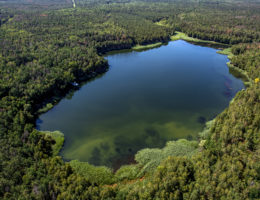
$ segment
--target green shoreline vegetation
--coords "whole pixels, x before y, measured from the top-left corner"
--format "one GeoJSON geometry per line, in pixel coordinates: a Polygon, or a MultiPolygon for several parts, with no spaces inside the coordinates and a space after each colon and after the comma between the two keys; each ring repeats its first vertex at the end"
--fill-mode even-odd
{"type": "Polygon", "coordinates": [[[188,35],[182,32],[176,31],[174,35],[172,36],[171,37],[171,41],[182,40],[186,40],[184,41],[200,44],[211,44],[216,45],[227,46],[226,44],[213,41],[208,40],[204,40],[188,36],[188,35]]]}
{"type": "Polygon", "coordinates": [[[46,112],[53,108],[54,105],[51,103],[47,103],[44,107],[39,109],[38,112],[38,114],[41,114],[46,112]]]}
{"type": "MultiPolygon", "coordinates": [[[[182,32],[178,31],[177,31],[170,37],[170,41],[182,40],[186,40],[185,41],[200,45],[212,45],[229,46],[226,44],[217,42],[208,40],[204,40],[192,37],[190,37],[186,34],[182,32]]],[[[159,47],[164,44],[161,42],[156,42],[158,43],[153,43],[145,45],[137,45],[131,48],[132,50],[139,51],[147,50],[159,47]]],[[[232,56],[232,54],[227,54],[229,50],[230,52],[231,50],[231,48],[225,48],[227,49],[219,52],[224,52],[221,54],[229,55],[227,56],[232,56]]],[[[158,24],[157,22],[156,24],[158,24]]],[[[161,26],[163,26],[162,24],[161,26]]]]}
{"type": "MultiPolygon", "coordinates": [[[[231,63],[231,61],[230,61],[228,62],[227,63],[227,64],[229,68],[231,73],[238,78],[242,79],[246,87],[248,87],[252,85],[253,84],[253,80],[251,79],[250,78],[245,70],[243,70],[235,66],[231,63]]],[[[217,53],[225,55],[227,55],[230,60],[235,56],[232,52],[232,47],[228,48],[227,48],[217,52],[217,53]]]]}
{"type": "MultiPolygon", "coordinates": [[[[118,0],[114,3],[107,1],[77,0],[77,9],[71,9],[71,2],[34,0],[30,3],[24,0],[8,2],[0,5],[0,98],[0,199],[146,199],[232,199],[236,200],[249,199],[260,199],[260,85],[258,81],[260,77],[260,36],[259,3],[255,1],[235,3],[235,1],[223,2],[175,2],[131,1],[118,0]],[[115,172],[105,167],[96,167],[77,161],[65,162],[57,155],[64,141],[63,135],[58,132],[42,132],[35,130],[35,123],[40,106],[43,102],[54,103],[45,100],[55,96],[62,96],[73,82],[80,82],[104,72],[108,64],[101,55],[112,50],[129,49],[136,44],[146,44],[167,41],[176,30],[180,32],[171,39],[181,38],[200,43],[198,39],[223,43],[230,47],[222,52],[234,55],[229,59],[234,67],[245,71],[251,82],[246,89],[238,92],[229,107],[216,117],[213,123],[207,124],[206,128],[200,135],[200,142],[181,140],[170,142],[162,149],[146,149],[139,151],[136,155],[137,164],[122,167],[115,172]]],[[[47,107],[42,112],[46,111],[53,106],[45,103],[47,107]]]]}
{"type": "Polygon", "coordinates": [[[136,164],[126,165],[122,166],[113,174],[113,170],[105,166],[96,166],[92,165],[87,162],[81,162],[77,160],[73,160],[69,162],[72,168],[88,180],[93,183],[97,183],[103,185],[108,185],[118,183],[127,180],[134,180],[146,176],[151,173],[160,166],[160,163],[164,160],[172,156],[185,156],[190,157],[198,152],[199,148],[197,141],[189,141],[185,139],[180,139],[176,141],[169,141],[163,149],[155,148],[148,148],[140,150],[135,156],[136,164]]]}
{"type": "Polygon", "coordinates": [[[146,45],[137,45],[133,47],[132,46],[132,50],[139,51],[146,50],[159,47],[162,45],[162,42],[157,42],[159,43],[155,43],[146,45]]]}
{"type": "Polygon", "coordinates": [[[43,131],[39,132],[39,133],[44,135],[46,137],[50,137],[55,141],[53,145],[52,146],[53,156],[57,156],[62,148],[64,143],[64,134],[62,132],[58,131],[52,131],[54,132],[48,131],[43,131]]]}
{"type": "Polygon", "coordinates": [[[226,48],[222,50],[217,52],[217,53],[225,55],[227,55],[229,59],[233,59],[231,58],[235,55],[232,53],[232,48],[230,47],[231,48],[226,48]]]}

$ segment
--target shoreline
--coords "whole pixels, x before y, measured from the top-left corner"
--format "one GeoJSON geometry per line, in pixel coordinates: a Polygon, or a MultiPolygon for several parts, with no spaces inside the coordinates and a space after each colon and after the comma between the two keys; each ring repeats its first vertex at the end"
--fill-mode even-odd
{"type": "MultiPolygon", "coordinates": [[[[40,108],[36,112],[35,125],[37,125],[36,119],[40,117],[39,116],[44,113],[49,111],[51,109],[57,104],[65,97],[71,92],[72,93],[80,89],[83,84],[87,84],[90,81],[105,73],[109,68],[109,64],[105,64],[103,65],[98,67],[98,68],[102,68],[101,72],[96,72],[97,69],[93,68],[93,72],[89,74],[86,74],[84,80],[79,80],[79,87],[71,87],[69,84],[68,87],[69,89],[66,91],[64,91],[64,95],[60,95],[51,97],[51,100],[48,101],[43,103],[45,106],[40,108]],[[43,112],[38,112],[41,110],[43,112]]],[[[231,46],[220,43],[217,43],[213,41],[202,40],[195,38],[188,37],[185,33],[177,32],[177,34],[173,36],[171,36],[171,40],[168,41],[168,42],[180,40],[183,40],[190,43],[197,45],[203,46],[203,45],[208,47],[215,48],[211,45],[214,45],[230,47],[231,46]]],[[[115,53],[137,51],[143,51],[159,47],[165,44],[162,42],[158,42],[156,43],[145,45],[139,45],[135,46],[130,49],[127,49],[123,48],[119,50],[110,51],[108,52],[104,55],[102,55],[104,59],[106,55],[114,54],[115,53]]],[[[228,55],[229,60],[233,54],[227,49],[231,49],[229,48],[224,48],[226,49],[221,48],[222,50],[216,52],[224,55],[228,55]]],[[[243,75],[243,70],[238,69],[229,62],[227,64],[229,69],[232,69],[231,68],[235,70],[243,75]]],[[[66,139],[64,135],[63,133],[64,139],[61,147],[59,144],[60,149],[57,154],[53,156],[57,155],[61,156],[64,161],[69,163],[74,160],[69,161],[65,161],[61,155],[59,155],[59,154],[63,147],[66,139]]],[[[245,81],[240,77],[233,74],[236,77],[241,79],[245,85],[246,86],[249,81],[245,81]]],[[[100,166],[91,165],[94,167],[100,167],[100,166]]],[[[87,163],[90,165],[88,162],[80,162],[83,163],[87,163]]],[[[42,133],[43,131],[37,130],[42,133]]],[[[233,100],[233,98],[230,102],[230,104],[233,100]]],[[[103,166],[101,167],[106,167],[107,166],[103,166]]],[[[51,133],[50,136],[52,137],[51,133]]],[[[166,141],[169,142],[171,141],[166,141]]]]}
{"type": "Polygon", "coordinates": [[[196,38],[190,37],[186,34],[182,32],[176,31],[174,35],[170,37],[171,41],[182,40],[187,41],[185,42],[190,42],[190,43],[202,46],[204,45],[210,47],[215,48],[213,47],[220,49],[222,49],[226,47],[230,47],[230,45],[226,44],[213,41],[207,40],[203,40],[196,38]]]}
{"type": "Polygon", "coordinates": [[[227,55],[227,56],[229,60],[230,61],[226,63],[228,67],[231,74],[238,78],[242,80],[246,88],[247,87],[248,87],[252,85],[253,81],[248,75],[246,71],[238,68],[239,67],[234,66],[231,62],[232,57],[235,56],[231,51],[231,47],[229,48],[224,49],[216,52],[223,55],[227,55]]]}
{"type": "Polygon", "coordinates": [[[159,42],[150,44],[146,45],[137,45],[131,48],[131,50],[138,51],[142,51],[151,49],[159,47],[163,45],[163,42],[159,42]]]}

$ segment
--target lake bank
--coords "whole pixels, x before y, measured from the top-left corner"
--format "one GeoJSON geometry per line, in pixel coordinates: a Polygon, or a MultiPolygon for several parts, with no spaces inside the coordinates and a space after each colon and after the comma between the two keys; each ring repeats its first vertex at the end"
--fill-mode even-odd
{"type": "Polygon", "coordinates": [[[139,150],[146,147],[162,147],[167,141],[180,138],[195,139],[197,134],[203,127],[204,122],[213,118],[227,106],[229,101],[236,92],[234,85],[235,78],[229,75],[225,64],[228,60],[224,57],[216,53],[215,49],[193,45],[180,40],[161,47],[142,52],[122,53],[109,56],[110,70],[100,78],[85,85],[75,93],[72,99],[75,103],[68,99],[64,99],[48,113],[52,115],[55,122],[51,120],[47,123],[49,117],[42,118],[45,129],[51,124],[62,128],[66,138],[63,154],[68,156],[64,159],[73,159],[74,155],[88,156],[96,158],[89,163],[100,165],[108,161],[113,161],[114,165],[121,165],[133,160],[133,155],[139,150]],[[86,132],[75,139],[70,138],[80,132],[86,132]],[[68,125],[72,122],[71,117],[81,124],[68,125]],[[89,127],[83,131],[79,131],[80,127],[89,127]],[[80,105],[84,102],[88,102],[85,108],[80,105]],[[158,77],[164,77],[163,83],[158,77]],[[184,59],[187,55],[191,61],[184,59]],[[206,89],[209,83],[214,84],[206,89]],[[191,87],[203,89],[199,91],[191,87]],[[220,107],[216,109],[217,101],[220,107]],[[62,118],[68,121],[58,121],[62,118]],[[194,99],[191,106],[190,99],[194,99]],[[68,109],[68,114],[63,108],[68,109]],[[213,91],[219,91],[215,95],[213,91]],[[209,117],[207,113],[213,113],[209,117]],[[58,117],[60,110],[62,114],[58,117]],[[124,132],[124,136],[119,135],[124,132]],[[159,146],[154,146],[155,142],[159,146]],[[138,135],[132,138],[137,133],[138,135]]]}

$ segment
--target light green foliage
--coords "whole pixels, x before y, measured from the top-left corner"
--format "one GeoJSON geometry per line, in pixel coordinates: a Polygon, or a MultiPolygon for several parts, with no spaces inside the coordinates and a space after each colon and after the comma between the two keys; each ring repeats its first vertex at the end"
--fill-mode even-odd
{"type": "Polygon", "coordinates": [[[189,141],[185,139],[179,139],[181,140],[167,142],[166,147],[162,149],[163,153],[163,155],[168,156],[191,156],[196,150],[198,146],[198,143],[195,141],[189,141]]]}
{"type": "Polygon", "coordinates": [[[137,178],[137,173],[138,173],[140,169],[138,165],[126,165],[121,167],[120,168],[120,169],[116,171],[115,176],[115,178],[119,181],[126,180],[124,179],[131,180],[137,178]]]}
{"type": "Polygon", "coordinates": [[[46,106],[38,110],[38,114],[44,113],[53,108],[53,104],[52,103],[48,103],[47,105],[46,103],[46,106]]]}
{"type": "Polygon", "coordinates": [[[193,42],[198,41],[202,41],[196,38],[189,37],[187,34],[180,32],[176,31],[175,35],[171,36],[171,40],[173,41],[183,39],[181,40],[191,41],[195,41],[193,42]]]}
{"type": "Polygon", "coordinates": [[[202,132],[199,132],[198,134],[200,138],[200,139],[204,140],[207,139],[210,134],[210,130],[215,121],[216,120],[213,120],[206,122],[206,124],[202,132]]]}
{"type": "Polygon", "coordinates": [[[55,139],[55,144],[52,145],[53,153],[54,156],[58,155],[63,145],[64,141],[64,134],[62,132],[58,131],[52,131],[54,132],[46,131],[41,131],[40,133],[44,134],[46,136],[50,136],[54,141],[55,139]]]}
{"type": "Polygon", "coordinates": [[[225,55],[228,55],[229,60],[230,59],[234,56],[232,52],[232,48],[230,47],[231,48],[226,48],[222,50],[217,52],[217,53],[225,55]]]}
{"type": "Polygon", "coordinates": [[[82,176],[92,183],[95,183],[103,185],[104,184],[110,184],[114,183],[115,179],[111,169],[110,169],[107,167],[103,166],[97,167],[90,164],[86,162],[81,162],[77,160],[73,160],[69,162],[71,166],[75,171],[77,173],[81,176],[82,176]]]}
{"type": "Polygon", "coordinates": [[[159,160],[161,155],[162,155],[162,151],[161,149],[153,148],[154,149],[150,148],[151,149],[147,148],[145,148],[147,149],[143,149],[136,153],[138,154],[135,155],[135,159],[139,164],[143,165],[147,165],[146,164],[152,161],[159,160]]]}
{"type": "Polygon", "coordinates": [[[136,154],[135,159],[142,167],[142,168],[138,174],[138,176],[141,176],[148,172],[150,172],[158,166],[161,162],[162,161],[170,156],[190,156],[197,152],[198,144],[196,141],[189,141],[185,139],[179,139],[181,140],[167,142],[166,146],[162,149],[158,149],[154,148],[155,149],[149,149],[149,148],[141,150],[136,154]]]}
{"type": "Polygon", "coordinates": [[[158,47],[159,47],[163,44],[160,42],[158,43],[157,43],[146,45],[137,45],[132,48],[133,50],[138,51],[150,49],[158,47]]]}
{"type": "Polygon", "coordinates": [[[175,35],[171,36],[171,40],[173,41],[180,40],[184,40],[190,42],[205,44],[213,44],[218,45],[216,44],[222,45],[224,44],[212,41],[207,40],[203,40],[196,38],[190,37],[186,34],[185,33],[176,31],[175,35]]]}

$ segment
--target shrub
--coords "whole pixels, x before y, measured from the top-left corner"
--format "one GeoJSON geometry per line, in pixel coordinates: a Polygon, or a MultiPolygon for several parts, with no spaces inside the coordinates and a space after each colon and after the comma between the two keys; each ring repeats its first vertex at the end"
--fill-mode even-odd
{"type": "Polygon", "coordinates": [[[215,121],[216,120],[212,120],[207,122],[206,121],[206,125],[202,132],[199,132],[198,134],[200,139],[204,140],[207,139],[210,134],[210,130],[215,121]]]}
{"type": "Polygon", "coordinates": [[[85,178],[92,183],[103,184],[111,184],[115,182],[115,178],[110,168],[103,166],[99,166],[101,167],[94,166],[86,162],[81,162],[77,160],[73,160],[69,162],[71,166],[76,172],[77,173],[85,178]]]}
{"type": "Polygon", "coordinates": [[[198,144],[198,142],[194,141],[189,141],[185,139],[179,139],[181,140],[167,142],[166,146],[162,149],[156,149],[158,148],[150,149],[149,148],[141,150],[136,154],[135,159],[142,168],[138,174],[137,177],[143,176],[145,173],[150,172],[160,165],[160,163],[165,159],[171,156],[190,156],[197,152],[198,144]]]}
{"type": "Polygon", "coordinates": [[[123,166],[116,172],[115,177],[117,180],[121,181],[125,179],[131,180],[137,178],[137,174],[139,170],[139,167],[136,165],[126,165],[124,166],[123,166]]]}

